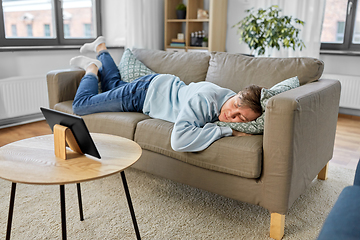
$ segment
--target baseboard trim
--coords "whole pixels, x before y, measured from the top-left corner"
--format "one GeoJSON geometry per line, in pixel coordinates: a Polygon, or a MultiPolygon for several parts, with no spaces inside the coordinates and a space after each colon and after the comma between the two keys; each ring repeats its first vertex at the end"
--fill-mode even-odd
{"type": "Polygon", "coordinates": [[[360,122],[360,116],[357,116],[345,114],[339,113],[338,116],[340,118],[344,118],[348,119],[359,120],[360,122]]]}
{"type": "Polygon", "coordinates": [[[341,114],[355,116],[359,116],[360,118],[360,111],[359,109],[355,109],[340,107],[339,109],[339,113],[341,114]]]}
{"type": "Polygon", "coordinates": [[[0,120],[0,129],[9,127],[21,125],[33,122],[40,121],[45,119],[42,113],[37,113],[35,114],[34,114],[22,116],[11,118],[4,119],[0,120]]]}

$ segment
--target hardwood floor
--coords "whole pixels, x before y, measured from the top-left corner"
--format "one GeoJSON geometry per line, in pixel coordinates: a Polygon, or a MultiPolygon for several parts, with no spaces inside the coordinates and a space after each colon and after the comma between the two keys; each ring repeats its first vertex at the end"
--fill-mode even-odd
{"type": "Polygon", "coordinates": [[[333,158],[330,162],[330,164],[352,169],[356,169],[356,167],[360,158],[360,117],[356,117],[345,115],[339,115],[337,126],[335,141],[333,158]]]}
{"type": "MultiPolygon", "coordinates": [[[[335,142],[333,158],[330,162],[331,165],[340,166],[346,168],[355,169],[359,160],[360,156],[360,117],[356,117],[345,115],[340,114],[338,120],[335,142]]],[[[51,134],[51,130],[45,121],[41,121],[32,123],[8,128],[0,129],[0,147],[11,142],[17,141],[26,138],[48,134],[51,134]]]]}
{"type": "Polygon", "coordinates": [[[40,122],[36,122],[17,126],[6,128],[0,129],[0,147],[6,144],[23,139],[42,135],[51,134],[52,132],[46,121],[38,121],[40,122]]]}

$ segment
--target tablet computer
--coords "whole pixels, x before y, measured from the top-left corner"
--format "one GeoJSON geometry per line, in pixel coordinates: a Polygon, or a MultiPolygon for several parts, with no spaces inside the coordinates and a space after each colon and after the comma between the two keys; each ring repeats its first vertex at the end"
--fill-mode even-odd
{"type": "Polygon", "coordinates": [[[86,125],[84,121],[81,117],[54,110],[46,108],[40,107],[40,111],[41,110],[46,120],[52,131],[55,124],[58,124],[70,128],[82,152],[90,155],[100,159],[101,157],[93,141],[86,125]]]}

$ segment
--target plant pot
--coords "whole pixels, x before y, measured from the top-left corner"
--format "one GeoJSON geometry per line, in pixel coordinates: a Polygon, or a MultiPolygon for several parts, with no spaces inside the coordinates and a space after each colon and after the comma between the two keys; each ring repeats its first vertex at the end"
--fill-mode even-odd
{"type": "Polygon", "coordinates": [[[186,17],[186,10],[176,10],[177,18],[180,19],[185,19],[186,17]]]}

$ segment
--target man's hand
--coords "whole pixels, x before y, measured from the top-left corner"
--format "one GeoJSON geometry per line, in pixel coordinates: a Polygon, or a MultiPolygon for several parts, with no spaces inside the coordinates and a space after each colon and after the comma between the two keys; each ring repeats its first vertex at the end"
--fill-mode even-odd
{"type": "Polygon", "coordinates": [[[233,131],[232,135],[235,136],[251,136],[252,134],[245,133],[234,130],[231,131],[233,131]]]}

